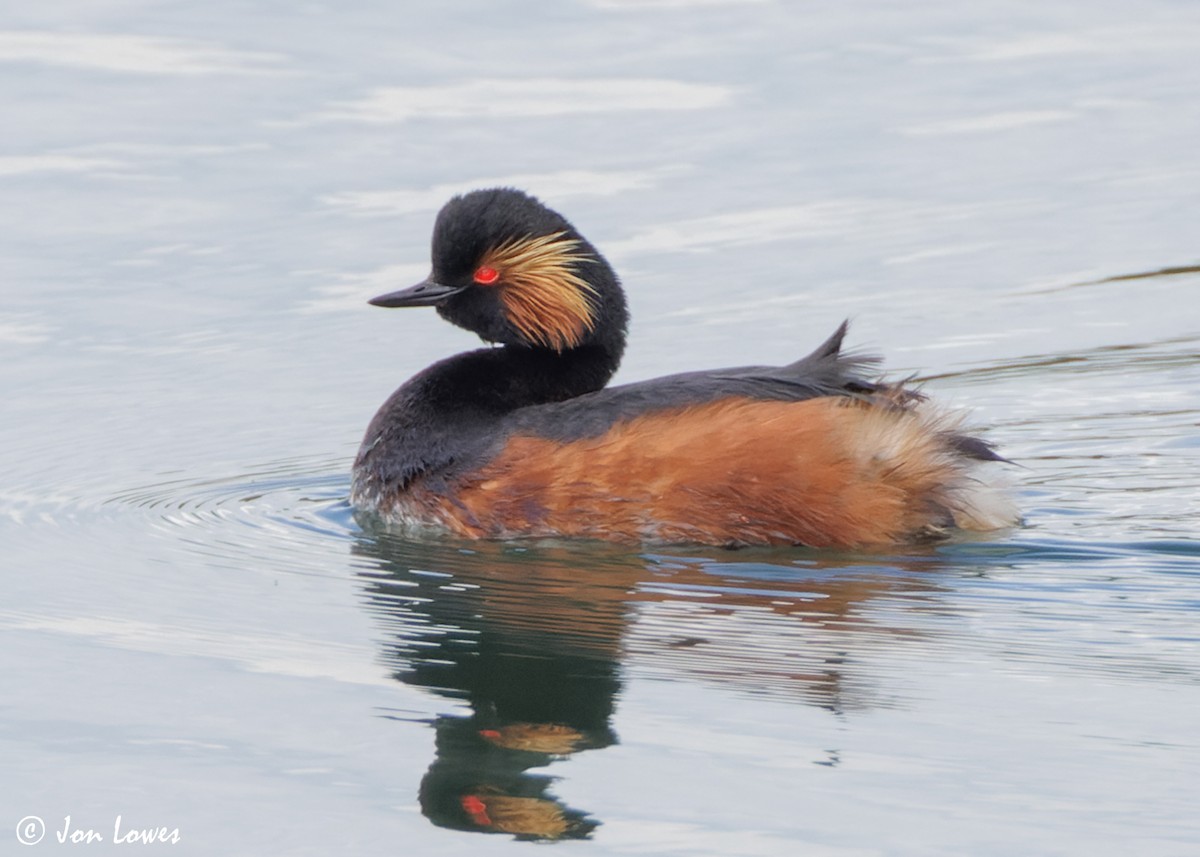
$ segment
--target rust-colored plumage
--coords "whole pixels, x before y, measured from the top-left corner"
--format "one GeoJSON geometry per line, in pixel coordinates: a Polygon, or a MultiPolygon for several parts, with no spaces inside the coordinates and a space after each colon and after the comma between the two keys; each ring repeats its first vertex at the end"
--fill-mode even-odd
{"type": "Polygon", "coordinates": [[[583,537],[636,542],[686,542],[716,544],[800,544],[822,547],[863,547],[941,536],[948,528],[987,529],[997,526],[1005,511],[979,501],[977,485],[949,443],[946,419],[926,410],[827,397],[798,402],[725,399],[709,404],[649,413],[617,425],[600,436],[564,443],[531,436],[513,436],[494,458],[459,481],[451,493],[432,495],[415,486],[401,515],[410,520],[424,520],[470,538],[503,538],[518,535],[583,537]]]}

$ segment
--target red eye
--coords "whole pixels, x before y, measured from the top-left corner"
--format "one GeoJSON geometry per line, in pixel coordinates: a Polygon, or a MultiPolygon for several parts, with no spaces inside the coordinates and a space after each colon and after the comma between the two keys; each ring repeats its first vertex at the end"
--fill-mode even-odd
{"type": "Polygon", "coordinates": [[[496,269],[485,266],[481,266],[474,273],[473,278],[476,283],[483,285],[490,285],[494,284],[499,280],[500,274],[496,269]]]}

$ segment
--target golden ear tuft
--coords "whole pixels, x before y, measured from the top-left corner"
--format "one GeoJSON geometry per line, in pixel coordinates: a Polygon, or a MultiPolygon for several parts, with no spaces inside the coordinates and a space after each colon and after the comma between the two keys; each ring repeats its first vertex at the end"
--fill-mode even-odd
{"type": "Polygon", "coordinates": [[[581,240],[567,237],[565,232],[559,232],[544,236],[513,239],[494,247],[483,256],[478,265],[501,271],[500,297],[509,322],[529,342],[560,351],[579,345],[585,333],[594,330],[597,294],[596,288],[578,273],[578,265],[596,261],[580,250],[581,240]]]}

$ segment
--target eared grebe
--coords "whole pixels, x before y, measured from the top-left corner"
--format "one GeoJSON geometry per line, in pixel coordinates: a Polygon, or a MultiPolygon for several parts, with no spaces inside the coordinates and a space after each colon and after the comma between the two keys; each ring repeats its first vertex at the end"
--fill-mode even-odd
{"type": "Polygon", "coordinates": [[[1014,524],[1015,512],[1005,497],[976,478],[978,464],[999,459],[987,443],[958,432],[958,420],[934,409],[906,383],[884,383],[869,376],[873,359],[841,353],[845,322],[815,352],[788,366],[734,368],[681,374],[605,389],[624,351],[628,313],[619,280],[605,259],[563,217],[517,189],[490,189],[452,198],[439,213],[432,236],[432,274],[422,283],[369,301],[383,307],[434,306],[443,318],[501,346],[461,353],[421,371],[392,395],[372,419],[353,466],[352,505],[406,527],[429,528],[469,538],[578,537],[621,541],[729,545],[772,544],[851,547],[892,544],[940,538],[957,529],[988,530],[1014,524]]]}

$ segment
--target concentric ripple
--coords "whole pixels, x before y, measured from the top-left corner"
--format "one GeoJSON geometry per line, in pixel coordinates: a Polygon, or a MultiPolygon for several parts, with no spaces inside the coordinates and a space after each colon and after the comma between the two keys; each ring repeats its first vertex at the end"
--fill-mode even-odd
{"type": "Polygon", "coordinates": [[[184,527],[199,525],[211,520],[243,519],[247,523],[268,521],[287,526],[297,526],[330,535],[346,533],[351,525],[348,505],[344,502],[348,492],[348,469],[345,462],[307,459],[290,459],[263,466],[257,470],[233,476],[199,479],[175,479],[123,490],[102,501],[105,506],[129,506],[149,513],[170,525],[184,527]],[[330,526],[336,521],[338,504],[345,514],[338,526],[330,526]]]}
{"type": "Polygon", "coordinates": [[[101,518],[139,517],[144,528],[178,544],[194,556],[217,561],[224,567],[265,566],[291,573],[322,573],[329,556],[345,556],[345,544],[359,531],[347,499],[349,483],[347,462],[325,458],[290,458],[266,464],[249,471],[223,477],[177,478],[123,489],[99,501],[94,513],[101,518]]]}

